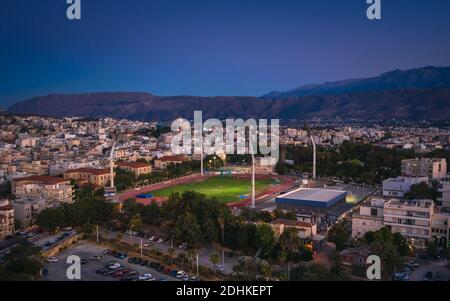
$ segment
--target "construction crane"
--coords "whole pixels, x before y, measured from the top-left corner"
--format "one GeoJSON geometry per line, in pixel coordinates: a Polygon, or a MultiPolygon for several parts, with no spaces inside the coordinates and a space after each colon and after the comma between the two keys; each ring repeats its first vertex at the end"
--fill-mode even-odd
{"type": "Polygon", "coordinates": [[[110,187],[105,187],[105,192],[104,196],[109,200],[114,201],[116,196],[117,190],[114,185],[114,162],[115,154],[116,142],[114,142],[111,150],[109,159],[110,171],[110,187]]]}
{"type": "Polygon", "coordinates": [[[312,178],[315,182],[316,178],[316,145],[312,131],[308,123],[306,121],[305,124],[305,129],[313,147],[313,167],[312,178]]]}

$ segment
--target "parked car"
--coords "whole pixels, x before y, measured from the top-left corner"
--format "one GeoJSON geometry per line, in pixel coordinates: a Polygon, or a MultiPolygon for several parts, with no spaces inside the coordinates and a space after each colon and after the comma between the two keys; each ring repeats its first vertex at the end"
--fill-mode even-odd
{"type": "Polygon", "coordinates": [[[90,262],[89,261],[88,259],[81,259],[80,264],[82,265],[84,265],[90,262]]]}
{"type": "Polygon", "coordinates": [[[89,257],[90,260],[95,261],[100,261],[102,258],[103,257],[99,255],[96,255],[89,257]]]}
{"type": "Polygon", "coordinates": [[[164,270],[164,266],[163,265],[159,265],[156,269],[158,272],[162,272],[164,270]]]}
{"type": "Polygon", "coordinates": [[[182,278],[184,277],[185,273],[184,271],[178,271],[176,275],[176,277],[181,279],[182,278]]]}
{"type": "Polygon", "coordinates": [[[424,279],[422,280],[427,281],[432,281],[433,279],[433,273],[430,271],[428,271],[424,277],[424,279]]]}
{"type": "Polygon", "coordinates": [[[216,271],[223,272],[224,268],[224,266],[220,264],[217,264],[215,267],[216,271]]]}
{"type": "Polygon", "coordinates": [[[58,258],[56,257],[51,257],[47,258],[47,260],[48,263],[53,263],[58,262],[58,258]]]}
{"type": "Polygon", "coordinates": [[[147,273],[145,274],[144,274],[140,276],[139,275],[139,280],[142,281],[154,281],[157,279],[151,275],[153,274],[147,273]]]}
{"type": "Polygon", "coordinates": [[[178,271],[174,270],[171,270],[169,274],[169,276],[173,277],[177,277],[177,275],[178,271]]]}
{"type": "Polygon", "coordinates": [[[190,278],[189,275],[185,274],[182,279],[185,281],[189,281],[190,278]]]}

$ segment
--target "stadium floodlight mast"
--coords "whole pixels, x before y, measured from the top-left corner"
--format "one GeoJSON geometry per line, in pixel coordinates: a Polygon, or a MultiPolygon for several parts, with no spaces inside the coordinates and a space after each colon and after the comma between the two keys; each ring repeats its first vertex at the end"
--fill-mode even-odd
{"type": "Polygon", "coordinates": [[[315,182],[316,178],[316,145],[314,137],[312,133],[312,131],[308,124],[309,123],[305,123],[305,127],[307,132],[308,137],[309,136],[311,143],[313,147],[313,173],[312,177],[315,182]]]}
{"type": "Polygon", "coordinates": [[[249,142],[249,146],[252,159],[252,166],[251,170],[252,176],[251,174],[252,186],[252,199],[251,208],[254,209],[255,207],[255,160],[254,155],[252,142],[250,140],[249,142]]]}

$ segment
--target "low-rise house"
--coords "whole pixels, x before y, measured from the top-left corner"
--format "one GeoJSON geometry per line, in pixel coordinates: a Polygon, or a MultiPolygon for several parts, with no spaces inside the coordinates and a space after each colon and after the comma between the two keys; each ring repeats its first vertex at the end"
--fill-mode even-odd
{"type": "Polygon", "coordinates": [[[371,255],[369,249],[366,247],[356,247],[358,248],[346,249],[340,252],[341,264],[345,266],[365,266],[367,263],[367,258],[371,255]]]}
{"type": "Polygon", "coordinates": [[[134,173],[137,177],[143,174],[147,174],[151,173],[152,169],[150,164],[146,163],[138,162],[118,162],[117,161],[116,166],[120,168],[134,173]]]}
{"type": "Polygon", "coordinates": [[[187,157],[179,155],[175,155],[177,156],[165,156],[161,158],[157,159],[154,160],[154,164],[155,168],[162,169],[166,169],[168,165],[173,164],[180,164],[186,161],[190,161],[189,160],[187,157]]]}
{"type": "Polygon", "coordinates": [[[385,199],[381,198],[372,198],[362,203],[359,207],[359,213],[352,216],[352,239],[359,239],[363,237],[368,231],[375,232],[383,227],[384,213],[383,215],[385,199]]]}
{"type": "Polygon", "coordinates": [[[296,229],[299,233],[299,237],[303,239],[311,238],[317,234],[317,225],[312,223],[294,220],[280,219],[276,219],[270,223],[270,225],[274,231],[277,238],[287,229],[292,228],[296,229]]]}
{"type": "Polygon", "coordinates": [[[91,184],[95,186],[102,187],[106,186],[110,182],[111,178],[110,174],[110,170],[106,169],[86,168],[81,168],[77,169],[72,169],[65,171],[63,175],[64,179],[69,180],[74,180],[81,184],[91,184]]]}
{"type": "Polygon", "coordinates": [[[393,197],[400,198],[404,197],[404,194],[410,190],[412,186],[421,183],[428,183],[428,177],[398,177],[396,178],[391,178],[384,180],[382,184],[383,196],[388,197],[393,197]]]}

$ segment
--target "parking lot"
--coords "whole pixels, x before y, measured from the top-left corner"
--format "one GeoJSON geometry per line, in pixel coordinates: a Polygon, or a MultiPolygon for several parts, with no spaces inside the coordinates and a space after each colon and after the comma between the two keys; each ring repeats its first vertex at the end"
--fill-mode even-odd
{"type": "Polygon", "coordinates": [[[47,263],[46,266],[48,272],[44,279],[47,281],[69,281],[66,276],[66,270],[70,265],[66,263],[68,256],[73,255],[77,255],[83,260],[98,255],[102,256],[100,261],[90,260],[85,264],[81,264],[81,281],[120,281],[122,277],[105,276],[101,274],[97,274],[96,271],[105,267],[106,264],[113,261],[119,263],[123,267],[129,268],[132,271],[136,271],[137,273],[134,278],[138,279],[138,276],[150,273],[154,278],[154,280],[165,281],[172,281],[179,280],[174,277],[160,273],[154,269],[148,267],[130,263],[128,263],[128,258],[120,259],[107,254],[103,254],[103,249],[95,245],[86,242],[82,242],[77,244],[69,249],[65,250],[56,256],[58,260],[57,262],[47,263]]]}

